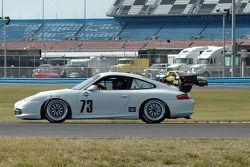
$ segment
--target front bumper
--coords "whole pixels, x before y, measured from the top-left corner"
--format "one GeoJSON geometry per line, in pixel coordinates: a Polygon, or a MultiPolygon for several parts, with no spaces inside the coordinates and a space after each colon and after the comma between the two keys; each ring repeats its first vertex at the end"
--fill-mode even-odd
{"type": "Polygon", "coordinates": [[[15,117],[18,119],[35,120],[40,120],[41,118],[41,112],[40,114],[41,107],[43,103],[39,101],[27,101],[21,100],[23,101],[19,101],[14,105],[15,117]]]}

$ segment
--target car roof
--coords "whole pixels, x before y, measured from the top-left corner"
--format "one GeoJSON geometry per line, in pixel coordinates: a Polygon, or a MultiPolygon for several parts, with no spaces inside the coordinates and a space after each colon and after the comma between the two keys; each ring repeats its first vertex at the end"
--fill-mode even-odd
{"type": "Polygon", "coordinates": [[[106,72],[98,74],[102,76],[102,77],[109,76],[117,76],[132,77],[136,78],[147,79],[145,77],[138,75],[130,73],[118,72],[106,72]]]}

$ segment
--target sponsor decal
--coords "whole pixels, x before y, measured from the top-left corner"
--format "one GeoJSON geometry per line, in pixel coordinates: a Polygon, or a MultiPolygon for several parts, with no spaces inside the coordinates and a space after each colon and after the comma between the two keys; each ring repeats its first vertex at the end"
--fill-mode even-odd
{"type": "Polygon", "coordinates": [[[136,107],[129,107],[128,110],[128,112],[136,112],[136,107]]]}

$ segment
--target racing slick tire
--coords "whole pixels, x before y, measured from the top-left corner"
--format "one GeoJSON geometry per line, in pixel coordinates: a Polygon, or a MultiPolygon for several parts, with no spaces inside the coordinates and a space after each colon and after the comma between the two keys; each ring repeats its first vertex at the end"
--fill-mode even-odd
{"type": "Polygon", "coordinates": [[[167,107],[165,103],[158,99],[150,99],[148,100],[147,100],[141,105],[140,110],[140,119],[145,122],[148,123],[159,123],[163,121],[167,116],[167,107]]]}
{"type": "Polygon", "coordinates": [[[67,103],[64,101],[60,99],[52,99],[46,103],[44,113],[45,117],[49,122],[54,123],[61,123],[65,121],[68,117],[70,111],[67,103]]]}

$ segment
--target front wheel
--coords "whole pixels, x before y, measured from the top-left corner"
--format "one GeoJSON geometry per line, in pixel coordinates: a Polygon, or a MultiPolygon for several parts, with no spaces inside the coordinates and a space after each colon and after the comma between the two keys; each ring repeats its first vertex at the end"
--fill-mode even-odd
{"type": "Polygon", "coordinates": [[[163,121],[166,117],[167,116],[166,107],[165,103],[160,100],[156,99],[151,99],[146,101],[141,105],[140,110],[140,116],[141,120],[142,120],[147,123],[159,123],[163,121]]]}
{"type": "Polygon", "coordinates": [[[65,121],[66,120],[69,113],[69,109],[67,103],[65,101],[58,99],[55,99],[48,101],[45,108],[45,116],[48,121],[52,123],[61,123],[65,121]]]}

